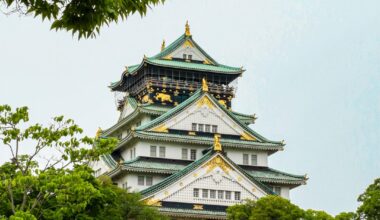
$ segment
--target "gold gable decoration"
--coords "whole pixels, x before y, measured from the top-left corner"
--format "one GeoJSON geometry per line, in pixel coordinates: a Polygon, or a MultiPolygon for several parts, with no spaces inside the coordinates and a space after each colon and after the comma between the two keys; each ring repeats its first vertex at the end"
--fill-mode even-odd
{"type": "Polygon", "coordinates": [[[247,133],[248,132],[243,132],[241,135],[241,139],[244,140],[253,141],[257,141],[257,139],[253,136],[247,133]]]}
{"type": "Polygon", "coordinates": [[[95,138],[96,139],[98,139],[100,136],[102,132],[102,129],[99,127],[96,133],[95,138]]]}
{"type": "Polygon", "coordinates": [[[214,108],[212,101],[206,96],[204,96],[204,97],[200,99],[197,103],[197,107],[199,108],[203,106],[204,105],[205,105],[209,108],[211,109],[214,108]]]}
{"type": "Polygon", "coordinates": [[[153,131],[157,132],[161,132],[168,133],[168,127],[167,129],[166,125],[162,124],[164,125],[161,125],[153,129],[153,131]]]}
{"type": "Polygon", "coordinates": [[[214,137],[214,151],[222,151],[222,146],[220,142],[220,137],[222,137],[218,134],[215,134],[214,137]]]}
{"type": "Polygon", "coordinates": [[[220,158],[222,157],[218,155],[219,156],[214,157],[213,159],[209,161],[203,166],[204,168],[207,167],[207,171],[206,172],[208,173],[212,171],[217,167],[220,167],[224,172],[228,174],[231,169],[232,169],[230,165],[225,162],[224,159],[220,158]]]}
{"type": "Polygon", "coordinates": [[[163,51],[165,48],[165,40],[163,40],[161,47],[161,51],[163,51]]]}

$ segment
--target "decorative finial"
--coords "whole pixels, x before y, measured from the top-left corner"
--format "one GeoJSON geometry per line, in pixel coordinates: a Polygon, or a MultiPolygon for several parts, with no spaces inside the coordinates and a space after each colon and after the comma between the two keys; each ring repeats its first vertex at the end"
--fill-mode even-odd
{"type": "Polygon", "coordinates": [[[147,59],[147,55],[146,57],[145,53],[143,59],[146,60],[147,59]]]}
{"type": "Polygon", "coordinates": [[[128,66],[125,66],[125,71],[123,72],[128,73],[128,66]]]}
{"type": "Polygon", "coordinates": [[[163,40],[161,47],[161,51],[163,51],[165,48],[165,40],[163,40]]]}
{"type": "Polygon", "coordinates": [[[207,82],[205,78],[203,78],[202,81],[202,91],[207,92],[209,91],[208,88],[207,82]]]}
{"type": "Polygon", "coordinates": [[[189,27],[188,21],[186,21],[185,30],[185,35],[187,36],[191,36],[190,29],[190,25],[189,27]]]}
{"type": "Polygon", "coordinates": [[[282,145],[286,145],[285,140],[282,140],[281,143],[282,145]]]}
{"type": "Polygon", "coordinates": [[[95,137],[97,140],[100,136],[102,132],[102,129],[99,127],[96,133],[95,137]]]}
{"type": "Polygon", "coordinates": [[[215,134],[214,137],[214,151],[222,151],[222,147],[220,141],[220,136],[219,134],[215,134]]]}

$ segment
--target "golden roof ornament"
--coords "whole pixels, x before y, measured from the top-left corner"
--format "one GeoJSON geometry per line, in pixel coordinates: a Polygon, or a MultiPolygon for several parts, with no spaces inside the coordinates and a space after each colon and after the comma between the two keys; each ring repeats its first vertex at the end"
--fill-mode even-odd
{"type": "Polygon", "coordinates": [[[222,151],[222,147],[220,141],[220,136],[219,134],[215,134],[214,137],[214,151],[222,151]]]}
{"type": "Polygon", "coordinates": [[[99,127],[96,133],[95,137],[97,140],[100,136],[102,132],[102,129],[99,127]]]}
{"type": "Polygon", "coordinates": [[[189,27],[188,21],[186,21],[185,30],[185,35],[187,36],[191,36],[190,29],[190,25],[189,27]]]}
{"type": "Polygon", "coordinates": [[[163,51],[165,48],[165,40],[163,40],[161,47],[161,51],[163,51]]]}
{"type": "Polygon", "coordinates": [[[207,81],[204,77],[202,80],[202,91],[207,92],[209,91],[207,83],[207,81]]]}

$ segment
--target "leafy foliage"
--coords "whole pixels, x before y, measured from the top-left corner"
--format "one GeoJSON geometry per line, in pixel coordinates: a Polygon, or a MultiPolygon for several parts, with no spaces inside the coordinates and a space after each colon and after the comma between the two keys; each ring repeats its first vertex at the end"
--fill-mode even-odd
{"type": "Polygon", "coordinates": [[[70,31],[74,34],[78,34],[78,39],[83,37],[87,38],[96,36],[96,33],[99,33],[100,29],[103,25],[108,25],[112,22],[116,22],[127,19],[127,17],[136,13],[140,14],[142,16],[146,15],[148,8],[152,5],[156,5],[165,1],[163,0],[0,0],[0,4],[2,3],[11,12],[16,12],[34,15],[35,17],[40,16],[44,19],[52,20],[51,29],[60,30],[64,29],[65,30],[70,31]]]}
{"type": "Polygon", "coordinates": [[[368,186],[368,187],[364,193],[359,196],[358,201],[362,203],[360,207],[358,208],[357,212],[360,218],[362,218],[370,220],[379,220],[380,218],[380,178],[376,179],[375,179],[374,183],[368,186]]]}
{"type": "Polygon", "coordinates": [[[335,217],[336,220],[352,220],[357,219],[357,214],[352,212],[343,212],[341,213],[340,213],[337,215],[335,217]]]}
{"type": "Polygon", "coordinates": [[[309,220],[334,220],[334,217],[333,217],[327,213],[323,211],[320,211],[309,209],[304,212],[304,218],[302,219],[309,220]]]}
{"type": "Polygon", "coordinates": [[[30,220],[39,219],[133,219],[164,219],[153,209],[144,206],[140,200],[138,194],[130,193],[114,186],[109,178],[105,177],[98,179],[93,176],[93,171],[87,164],[98,159],[101,154],[109,153],[117,143],[117,139],[107,138],[100,138],[80,137],[82,130],[70,119],[66,120],[61,116],[54,118],[52,124],[46,127],[40,124],[28,125],[29,116],[27,107],[18,108],[13,111],[11,107],[6,105],[0,105],[0,146],[2,150],[9,149],[12,159],[0,166],[0,219],[26,219],[30,220]],[[55,155],[48,158],[41,159],[41,155],[55,155]],[[28,154],[24,152],[32,152],[28,154]]]}

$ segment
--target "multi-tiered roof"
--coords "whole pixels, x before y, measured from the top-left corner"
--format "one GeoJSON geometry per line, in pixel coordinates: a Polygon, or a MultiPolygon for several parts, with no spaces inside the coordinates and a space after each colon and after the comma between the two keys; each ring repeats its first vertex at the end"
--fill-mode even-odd
{"type": "Polygon", "coordinates": [[[226,66],[218,63],[210,56],[193,40],[187,23],[184,34],[167,47],[163,43],[161,52],[155,56],[149,57],[145,56],[140,64],[127,67],[119,81],[111,84],[110,88],[114,91],[125,93],[125,97],[119,101],[120,119],[114,126],[102,132],[103,137],[119,137],[120,141],[112,154],[102,156],[103,161],[109,168],[107,173],[110,177],[115,178],[132,173],[141,173],[165,176],[163,180],[141,191],[143,197],[149,205],[159,206],[162,212],[175,216],[203,216],[209,218],[217,217],[225,218],[224,206],[205,204],[195,204],[169,201],[165,199],[173,192],[173,186],[184,187],[190,178],[196,178],[209,175],[215,170],[222,171],[223,175],[240,184],[255,198],[268,194],[274,194],[270,186],[281,185],[292,188],[306,183],[306,176],[289,174],[266,166],[260,166],[238,165],[226,155],[225,150],[250,151],[256,151],[265,152],[268,156],[284,148],[284,141],[272,141],[254,131],[249,125],[254,123],[256,119],[255,115],[249,115],[231,111],[231,101],[234,96],[234,89],[230,84],[244,72],[242,68],[226,66]],[[123,151],[136,143],[144,141],[203,147],[202,157],[194,161],[169,158],[158,158],[146,156],[138,156],[129,160],[121,156],[123,151]],[[185,128],[179,125],[185,121],[210,120],[211,114],[216,120],[220,120],[219,125],[230,130],[226,132],[220,131],[210,132],[185,128]],[[137,122],[142,118],[150,118],[143,123],[137,122]]]}

